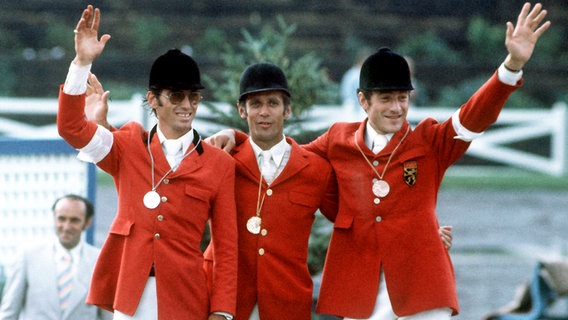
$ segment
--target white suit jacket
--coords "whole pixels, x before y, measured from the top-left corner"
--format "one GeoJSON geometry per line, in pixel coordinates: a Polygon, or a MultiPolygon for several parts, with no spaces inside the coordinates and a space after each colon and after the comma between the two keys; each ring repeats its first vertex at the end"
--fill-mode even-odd
{"type": "Polygon", "coordinates": [[[74,285],[71,293],[70,306],[62,313],[60,309],[56,280],[57,276],[53,245],[49,240],[45,243],[28,248],[18,255],[6,282],[0,307],[0,320],[33,320],[37,319],[48,320],[71,320],[112,319],[112,313],[103,310],[85,303],[93,269],[99,253],[99,249],[84,243],[74,279],[74,285]]]}

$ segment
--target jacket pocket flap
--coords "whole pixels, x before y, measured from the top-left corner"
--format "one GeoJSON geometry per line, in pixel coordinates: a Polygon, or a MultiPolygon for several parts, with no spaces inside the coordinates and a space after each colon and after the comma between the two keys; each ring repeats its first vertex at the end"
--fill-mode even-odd
{"type": "Polygon", "coordinates": [[[114,234],[126,236],[128,236],[130,233],[131,228],[134,223],[132,221],[125,219],[120,218],[116,218],[111,225],[109,229],[109,233],[114,234]]]}
{"type": "Polygon", "coordinates": [[[293,191],[289,193],[289,199],[291,203],[293,203],[304,206],[308,207],[317,206],[319,203],[319,198],[316,196],[309,194],[297,192],[293,191]]]}
{"type": "Polygon", "coordinates": [[[193,185],[187,185],[185,188],[185,193],[186,195],[191,197],[205,202],[209,202],[211,195],[210,191],[206,189],[200,188],[193,185]]]}
{"type": "Polygon", "coordinates": [[[342,214],[344,215],[339,215],[337,216],[334,224],[334,228],[341,229],[347,229],[351,227],[354,217],[346,214],[342,214]]]}

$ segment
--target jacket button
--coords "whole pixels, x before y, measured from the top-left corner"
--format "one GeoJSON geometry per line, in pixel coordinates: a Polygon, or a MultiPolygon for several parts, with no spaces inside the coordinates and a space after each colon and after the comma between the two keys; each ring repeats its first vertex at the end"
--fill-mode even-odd
{"type": "Polygon", "coordinates": [[[380,216],[378,216],[375,218],[376,222],[381,222],[382,221],[382,217],[380,216]]]}
{"type": "Polygon", "coordinates": [[[260,248],[258,251],[259,255],[262,255],[260,256],[264,255],[265,251],[263,248],[260,248]]]}
{"type": "Polygon", "coordinates": [[[164,184],[169,184],[169,179],[165,178],[163,181],[164,184]]]}
{"type": "Polygon", "coordinates": [[[154,236],[155,239],[157,240],[161,239],[159,238],[161,237],[159,233],[156,233],[154,236]]]}
{"type": "Polygon", "coordinates": [[[167,202],[168,198],[166,196],[162,196],[161,198],[161,202],[165,202],[163,203],[167,202]]]}
{"type": "Polygon", "coordinates": [[[373,202],[375,203],[373,204],[379,204],[380,202],[380,198],[374,198],[373,202]]]}
{"type": "Polygon", "coordinates": [[[263,236],[266,236],[268,232],[266,229],[262,229],[261,231],[261,235],[263,236]]]}
{"type": "Polygon", "coordinates": [[[272,189],[267,189],[266,194],[269,196],[271,196],[273,193],[272,189]]]}
{"type": "Polygon", "coordinates": [[[158,221],[163,221],[164,218],[163,215],[158,215],[157,218],[158,221]]]}
{"type": "Polygon", "coordinates": [[[375,160],[374,159],[373,164],[374,166],[378,166],[379,165],[379,161],[375,160]]]}

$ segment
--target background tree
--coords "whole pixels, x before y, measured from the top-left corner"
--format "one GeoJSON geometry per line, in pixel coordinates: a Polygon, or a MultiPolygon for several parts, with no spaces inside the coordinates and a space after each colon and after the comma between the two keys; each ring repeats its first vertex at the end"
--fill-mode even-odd
{"type": "Polygon", "coordinates": [[[323,68],[321,59],[314,53],[310,52],[298,57],[288,57],[287,48],[289,40],[296,29],[296,25],[288,25],[280,15],[276,20],[277,26],[267,25],[263,26],[257,35],[246,29],[242,29],[243,40],[238,43],[237,48],[232,47],[228,41],[224,41],[225,37],[223,33],[215,29],[209,30],[205,37],[204,42],[208,44],[207,54],[219,58],[222,63],[222,81],[217,81],[207,75],[203,75],[208,90],[212,95],[207,101],[225,102],[232,106],[228,109],[204,101],[204,105],[212,111],[215,116],[215,121],[233,128],[247,131],[246,122],[239,117],[236,105],[239,94],[239,80],[242,73],[249,64],[260,62],[269,62],[280,66],[286,75],[292,96],[292,115],[285,127],[285,133],[295,138],[301,138],[309,134],[302,130],[302,123],[307,110],[316,104],[337,103],[339,98],[338,85],[329,78],[327,70],[323,68]]]}

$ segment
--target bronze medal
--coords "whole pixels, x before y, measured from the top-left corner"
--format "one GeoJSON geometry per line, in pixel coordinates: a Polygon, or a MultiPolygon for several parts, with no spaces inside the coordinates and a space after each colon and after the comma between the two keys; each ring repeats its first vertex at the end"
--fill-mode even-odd
{"type": "Polygon", "coordinates": [[[372,187],[372,191],[374,195],[381,198],[384,197],[389,194],[390,188],[389,184],[384,180],[379,180],[374,182],[372,187]]]}
{"type": "Polygon", "coordinates": [[[254,217],[249,218],[246,225],[248,231],[253,234],[259,234],[261,226],[261,218],[257,216],[252,216],[254,217]]]}

